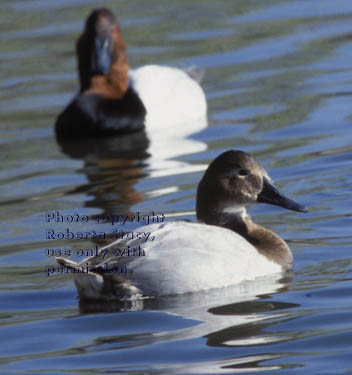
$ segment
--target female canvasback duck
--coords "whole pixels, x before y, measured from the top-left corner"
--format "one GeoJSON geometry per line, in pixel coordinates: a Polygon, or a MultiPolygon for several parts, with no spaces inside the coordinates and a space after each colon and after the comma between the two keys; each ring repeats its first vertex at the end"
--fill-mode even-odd
{"type": "Polygon", "coordinates": [[[76,48],[78,63],[80,86],[80,92],[58,117],[56,124],[56,133],[59,138],[77,138],[95,136],[117,135],[135,132],[150,127],[155,128],[176,125],[206,117],[206,101],[205,96],[198,82],[185,72],[175,68],[153,65],[144,66],[134,71],[130,71],[126,50],[126,46],[117,19],[109,9],[101,8],[93,11],[87,19],[84,30],[78,40],[76,48]]]}
{"type": "Polygon", "coordinates": [[[78,263],[62,258],[57,258],[58,262],[74,275],[75,283],[81,299],[119,299],[135,297],[179,294],[227,286],[258,277],[286,271],[293,267],[293,257],[287,244],[276,234],[253,222],[246,211],[245,206],[250,203],[262,202],[280,206],[292,210],[306,212],[305,208],[282,195],[274,185],[265,170],[250,154],[236,150],[231,150],[221,154],[209,165],[198,186],[196,209],[198,223],[182,221],[159,223],[148,225],[135,230],[140,233],[149,233],[154,240],[145,241],[145,236],[141,239],[122,239],[102,248],[97,256],[90,257],[78,263]]]}

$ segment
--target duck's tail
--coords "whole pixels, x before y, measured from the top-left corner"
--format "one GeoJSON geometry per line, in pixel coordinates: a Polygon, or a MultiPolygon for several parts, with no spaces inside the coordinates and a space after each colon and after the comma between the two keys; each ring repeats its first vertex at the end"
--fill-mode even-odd
{"type": "Polygon", "coordinates": [[[102,299],[102,292],[104,285],[104,281],[102,276],[94,272],[90,271],[88,263],[84,264],[75,262],[61,257],[57,257],[56,260],[60,265],[66,268],[67,272],[73,274],[75,284],[80,298],[83,299],[102,299]]]}
{"type": "Polygon", "coordinates": [[[103,270],[91,268],[88,262],[84,262],[78,263],[61,257],[57,257],[56,260],[61,266],[65,267],[67,273],[72,273],[74,278],[75,283],[80,299],[85,300],[89,300],[93,299],[98,300],[124,299],[139,298],[143,295],[140,290],[119,274],[99,272],[103,270]]]}
{"type": "Polygon", "coordinates": [[[60,257],[56,257],[56,261],[62,266],[72,270],[76,270],[78,273],[78,269],[81,268],[79,264],[79,263],[71,261],[67,259],[60,257]]]}
{"type": "Polygon", "coordinates": [[[196,66],[197,65],[192,65],[185,69],[185,72],[192,78],[196,81],[196,82],[201,83],[203,79],[205,74],[205,70],[196,66]]]}

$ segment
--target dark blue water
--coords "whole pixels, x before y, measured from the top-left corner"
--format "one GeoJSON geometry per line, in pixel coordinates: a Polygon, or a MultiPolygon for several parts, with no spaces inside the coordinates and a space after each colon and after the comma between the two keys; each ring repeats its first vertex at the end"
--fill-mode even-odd
{"type": "MultiPolygon", "coordinates": [[[[0,245],[0,374],[235,374],[240,373],[291,374],[352,374],[352,236],[351,232],[352,182],[352,4],[349,0],[215,1],[104,1],[9,0],[1,2],[0,77],[1,138],[0,197],[1,240],[0,245]],[[205,167],[214,157],[230,148],[239,148],[253,153],[285,193],[309,208],[309,213],[301,214],[263,205],[249,209],[254,220],[281,235],[289,244],[295,257],[295,273],[291,279],[270,278],[218,291],[141,301],[128,304],[84,305],[79,303],[73,281],[68,274],[48,276],[47,267],[56,264],[45,252],[46,248],[91,249],[104,241],[80,240],[46,240],[46,229],[111,232],[118,226],[93,222],[94,215],[113,215],[129,212],[162,212],[171,220],[179,217],[194,219],[195,189],[205,167]],[[131,136],[117,142],[87,143],[76,149],[61,149],[55,140],[53,129],[55,118],[76,90],[77,84],[74,44],[87,14],[96,6],[109,6],[120,18],[132,66],[158,63],[184,68],[196,64],[206,72],[203,84],[208,103],[208,126],[184,139],[170,140],[155,139],[150,147],[131,136]],[[45,213],[53,211],[66,215],[89,216],[89,223],[47,223],[45,213]]],[[[134,222],[122,228],[131,231],[140,225],[134,222]]]]}

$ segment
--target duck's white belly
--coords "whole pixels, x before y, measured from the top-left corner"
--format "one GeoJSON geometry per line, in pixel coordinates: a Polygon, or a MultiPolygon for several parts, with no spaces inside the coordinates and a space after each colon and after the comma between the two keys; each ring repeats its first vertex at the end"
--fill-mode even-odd
{"type": "MultiPolygon", "coordinates": [[[[155,65],[147,65],[130,72],[132,84],[147,109],[146,126],[147,130],[152,130],[167,127],[174,124],[178,124],[206,118],[206,99],[203,91],[199,84],[186,73],[180,69],[155,65]]],[[[207,123],[203,121],[201,124],[207,123]]],[[[193,131],[201,129],[194,129],[193,131]]]]}
{"type": "Polygon", "coordinates": [[[258,253],[258,251],[243,238],[234,232],[223,228],[201,224],[178,221],[161,224],[155,224],[139,228],[137,232],[150,232],[155,240],[145,242],[141,240],[117,241],[108,247],[124,248],[128,245],[133,248],[139,245],[145,252],[145,256],[136,256],[129,260],[126,265],[129,271],[128,279],[146,295],[159,295],[178,294],[228,286],[247,280],[251,280],[257,277],[276,273],[281,271],[281,267],[258,253]]]}

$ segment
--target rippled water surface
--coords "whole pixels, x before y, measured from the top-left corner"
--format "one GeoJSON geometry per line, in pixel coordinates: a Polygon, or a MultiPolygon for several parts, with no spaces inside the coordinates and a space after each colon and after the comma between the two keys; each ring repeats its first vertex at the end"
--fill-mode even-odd
{"type": "MultiPolygon", "coordinates": [[[[227,373],[308,374],[352,374],[352,234],[351,229],[352,173],[352,2],[348,0],[315,0],[159,1],[3,0],[1,4],[0,75],[1,138],[0,197],[1,240],[0,245],[0,374],[218,374],[227,373]],[[195,189],[205,167],[216,155],[230,148],[238,148],[254,153],[285,193],[309,208],[307,215],[265,205],[249,208],[255,221],[275,231],[288,241],[295,257],[295,273],[291,280],[266,279],[223,290],[140,302],[126,306],[84,306],[79,304],[73,282],[69,275],[47,276],[46,267],[56,262],[44,252],[49,248],[90,249],[99,244],[91,240],[46,240],[46,229],[109,232],[118,227],[93,221],[95,215],[153,211],[164,213],[169,221],[177,217],[194,219],[195,189]],[[127,43],[131,66],[158,63],[184,68],[195,65],[205,70],[203,84],[208,103],[208,125],[185,138],[176,139],[160,136],[143,142],[134,138],[82,144],[80,148],[61,148],[56,142],[53,130],[55,119],[77,88],[74,43],[82,28],[84,19],[95,6],[109,6],[119,17],[127,43]],[[46,214],[54,210],[64,215],[88,215],[89,223],[46,223],[46,214]]],[[[128,223],[123,229],[133,230],[139,223],[128,223]]]]}

